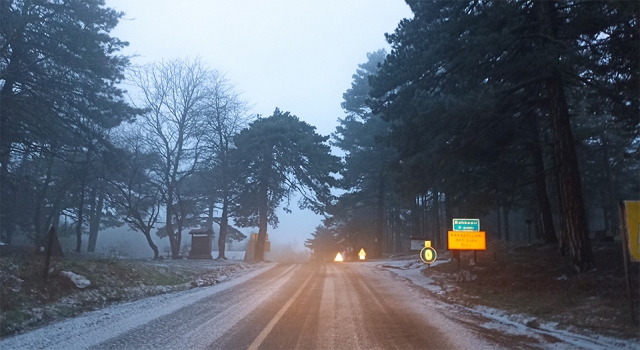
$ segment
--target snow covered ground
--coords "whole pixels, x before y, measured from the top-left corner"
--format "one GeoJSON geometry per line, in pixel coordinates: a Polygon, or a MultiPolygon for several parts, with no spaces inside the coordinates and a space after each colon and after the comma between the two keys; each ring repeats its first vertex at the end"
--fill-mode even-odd
{"type": "MultiPolygon", "coordinates": [[[[240,273],[235,273],[221,283],[211,287],[195,289],[152,297],[141,300],[114,305],[105,309],[86,313],[79,317],[53,324],[31,332],[0,340],[0,349],[28,349],[49,348],[68,349],[83,348],[100,342],[188,306],[210,296],[238,285],[274,267],[276,264],[260,264],[240,273]],[[82,347],[66,340],[83,338],[82,347]],[[49,344],[57,344],[54,348],[49,344]]],[[[632,341],[602,336],[584,331],[574,332],[559,328],[557,324],[542,321],[523,314],[509,313],[502,310],[481,306],[467,306],[445,302],[438,297],[446,297],[448,286],[436,283],[433,279],[423,275],[420,271],[429,268],[418,259],[408,257],[400,260],[382,260],[358,263],[375,271],[384,270],[425,290],[425,296],[434,295],[429,300],[429,307],[435,307],[454,321],[458,320],[473,323],[474,327],[491,332],[534,339],[532,346],[547,349],[640,349],[640,344],[632,341]]],[[[448,262],[448,260],[439,260],[431,266],[448,262]]]]}
{"type": "MultiPolygon", "coordinates": [[[[243,261],[245,257],[245,251],[231,251],[227,250],[226,252],[225,250],[225,257],[230,260],[234,260],[243,261]]],[[[214,259],[218,257],[219,252],[218,251],[214,251],[213,250],[212,255],[214,259]]]]}
{"type": "MultiPolygon", "coordinates": [[[[606,349],[640,349],[640,344],[634,341],[626,340],[603,336],[589,332],[576,333],[556,328],[558,323],[548,323],[522,314],[508,313],[502,310],[481,306],[468,307],[461,305],[442,302],[438,306],[452,313],[468,316],[469,314],[477,316],[482,322],[476,325],[487,330],[495,330],[505,333],[530,337],[538,340],[544,349],[591,349],[595,350],[606,349]]],[[[385,269],[436,295],[442,296],[446,294],[442,287],[436,284],[433,279],[423,275],[421,271],[428,268],[419,258],[407,258],[400,260],[376,261],[364,263],[373,268],[385,269]]],[[[450,260],[438,260],[432,266],[448,262],[450,260]]]]}
{"type": "Polygon", "coordinates": [[[179,292],[160,295],[131,302],[126,302],[84,314],[78,317],[69,319],[26,333],[0,340],[0,349],[58,349],[63,350],[84,349],[92,346],[161,317],[193,304],[212,295],[233,287],[250,279],[274,267],[276,264],[259,264],[251,266],[256,268],[247,269],[245,273],[237,272],[225,279],[224,283],[204,288],[197,288],[179,292]]]}

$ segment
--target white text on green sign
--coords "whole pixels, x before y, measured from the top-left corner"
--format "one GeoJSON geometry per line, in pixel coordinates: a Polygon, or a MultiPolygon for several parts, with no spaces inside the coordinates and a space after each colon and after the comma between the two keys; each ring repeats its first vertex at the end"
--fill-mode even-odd
{"type": "Polygon", "coordinates": [[[479,219],[453,219],[453,231],[480,231],[480,223],[479,219]]]}

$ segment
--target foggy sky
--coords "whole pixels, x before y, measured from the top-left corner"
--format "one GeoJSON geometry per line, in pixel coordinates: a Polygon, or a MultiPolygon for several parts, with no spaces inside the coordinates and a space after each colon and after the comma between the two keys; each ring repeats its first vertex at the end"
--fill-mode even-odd
{"type": "MultiPolygon", "coordinates": [[[[384,33],[393,32],[400,20],[412,14],[403,0],[127,0],[105,0],[108,6],[127,13],[111,35],[131,43],[122,53],[137,56],[131,59],[134,65],[165,59],[201,57],[202,62],[224,74],[254,107],[252,113],[269,117],[277,106],[284,111],[288,111],[317,128],[320,134],[327,135],[335,131],[338,119],[344,115],[340,106],[342,95],[349,87],[358,64],[366,62],[366,53],[389,47],[384,38],[384,33]]],[[[297,203],[293,200],[291,215],[278,210],[280,224],[277,229],[268,228],[272,242],[289,243],[295,242],[299,248],[321,222],[321,217],[309,211],[297,211],[297,203]]]]}

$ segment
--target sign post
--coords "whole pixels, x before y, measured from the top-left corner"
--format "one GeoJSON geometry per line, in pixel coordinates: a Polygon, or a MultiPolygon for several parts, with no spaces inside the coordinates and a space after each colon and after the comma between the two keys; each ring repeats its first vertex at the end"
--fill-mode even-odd
{"type": "Polygon", "coordinates": [[[431,246],[431,241],[424,241],[424,247],[420,252],[420,256],[421,260],[429,266],[431,263],[435,262],[437,258],[437,254],[436,250],[432,247],[431,246]]]}
{"type": "Polygon", "coordinates": [[[453,219],[453,231],[448,231],[448,249],[457,251],[458,261],[458,268],[460,265],[460,259],[459,250],[474,250],[474,263],[477,263],[477,259],[476,250],[486,250],[486,232],[480,230],[480,219],[459,218],[461,219],[453,219]]]}

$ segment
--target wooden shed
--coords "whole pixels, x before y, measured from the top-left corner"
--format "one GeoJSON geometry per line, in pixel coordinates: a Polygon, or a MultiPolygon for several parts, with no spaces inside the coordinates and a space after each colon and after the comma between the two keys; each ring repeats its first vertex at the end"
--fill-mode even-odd
{"type": "Polygon", "coordinates": [[[199,229],[194,229],[189,232],[191,236],[191,249],[188,258],[191,259],[213,259],[211,252],[212,252],[212,242],[214,233],[212,229],[201,228],[199,229]]]}

